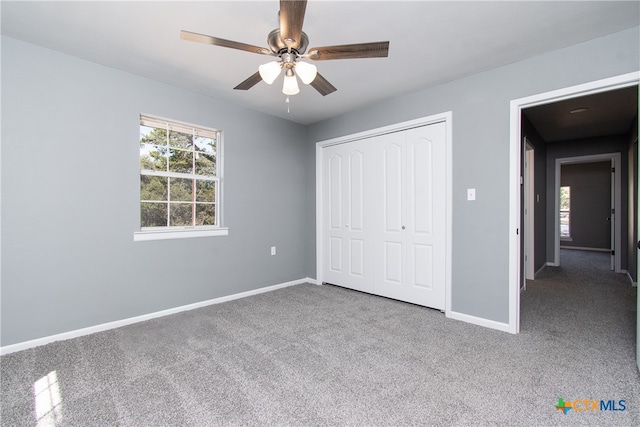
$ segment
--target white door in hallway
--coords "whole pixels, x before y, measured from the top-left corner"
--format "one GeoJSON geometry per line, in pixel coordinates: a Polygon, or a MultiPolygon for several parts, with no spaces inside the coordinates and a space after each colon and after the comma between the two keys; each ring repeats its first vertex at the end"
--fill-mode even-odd
{"type": "Polygon", "coordinates": [[[380,295],[442,310],[445,308],[445,270],[446,254],[445,247],[446,195],[445,138],[446,126],[443,122],[377,137],[374,142],[374,153],[375,169],[380,171],[374,178],[374,187],[378,189],[378,208],[373,210],[374,280],[374,292],[380,295]]]}

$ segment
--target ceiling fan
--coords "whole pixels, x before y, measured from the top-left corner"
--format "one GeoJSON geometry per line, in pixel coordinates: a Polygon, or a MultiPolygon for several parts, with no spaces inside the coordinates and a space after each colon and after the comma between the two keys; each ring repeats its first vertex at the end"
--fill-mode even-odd
{"type": "Polygon", "coordinates": [[[314,61],[340,59],[388,57],[389,41],[368,43],[327,46],[310,48],[309,52],[305,54],[308,44],[308,37],[302,30],[307,0],[280,0],[279,22],[280,27],[270,32],[267,39],[268,48],[261,47],[182,30],[181,35],[182,39],[250,52],[274,57],[278,59],[262,65],[258,71],[235,87],[238,90],[248,90],[262,80],[269,84],[273,83],[283,69],[285,73],[283,91],[284,95],[296,95],[299,91],[296,75],[306,84],[311,84],[323,97],[337,90],[333,85],[318,73],[315,65],[300,61],[300,59],[310,59],[314,61]]]}

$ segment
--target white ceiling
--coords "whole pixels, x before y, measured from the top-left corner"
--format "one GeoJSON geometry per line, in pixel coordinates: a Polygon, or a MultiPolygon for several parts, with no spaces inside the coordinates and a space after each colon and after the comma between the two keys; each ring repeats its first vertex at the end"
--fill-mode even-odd
{"type": "Polygon", "coordinates": [[[4,35],[177,86],[303,124],[311,124],[385,99],[425,88],[638,25],[640,20],[640,2],[586,1],[487,2],[483,1],[337,1],[309,0],[303,28],[310,38],[309,47],[390,40],[389,58],[382,58],[317,61],[319,72],[337,88],[337,92],[323,97],[310,86],[302,86],[300,94],[291,97],[291,112],[287,113],[285,97],[281,92],[281,78],[270,86],[261,82],[248,91],[232,90],[235,86],[256,71],[258,66],[270,59],[262,55],[181,40],[181,29],[266,47],[267,33],[278,26],[277,14],[280,3],[276,0],[258,1],[159,2],[151,1],[103,2],[89,1],[1,2],[1,31],[4,35]]]}

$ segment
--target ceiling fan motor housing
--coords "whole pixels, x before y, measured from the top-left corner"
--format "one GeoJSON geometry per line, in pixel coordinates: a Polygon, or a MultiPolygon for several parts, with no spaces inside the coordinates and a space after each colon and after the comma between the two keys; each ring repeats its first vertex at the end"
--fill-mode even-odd
{"type": "MultiPolygon", "coordinates": [[[[274,55],[280,56],[284,52],[288,52],[288,47],[282,39],[280,33],[280,29],[273,29],[269,34],[267,40],[268,45],[271,51],[274,55]]],[[[307,48],[309,40],[307,34],[301,31],[301,40],[296,42],[292,47],[292,51],[299,55],[303,55],[307,48]]]]}

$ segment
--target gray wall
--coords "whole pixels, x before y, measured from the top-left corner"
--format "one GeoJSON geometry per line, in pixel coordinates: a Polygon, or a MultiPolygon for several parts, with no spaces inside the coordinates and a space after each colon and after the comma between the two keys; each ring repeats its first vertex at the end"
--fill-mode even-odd
{"type": "MultiPolygon", "coordinates": [[[[622,211],[619,217],[621,224],[621,230],[622,236],[626,236],[628,227],[628,208],[627,185],[628,163],[627,159],[628,145],[627,135],[614,135],[602,137],[556,142],[547,144],[547,224],[555,224],[555,160],[561,158],[585,156],[608,153],[621,153],[621,168],[619,172],[622,178],[621,183],[622,187],[621,192],[622,197],[621,204],[622,211]]],[[[553,226],[548,226],[547,231],[547,262],[554,262],[555,248],[555,231],[553,226]]],[[[621,248],[622,252],[621,259],[621,269],[627,269],[627,246],[623,244],[621,248]]]]}
{"type": "MultiPolygon", "coordinates": [[[[582,43],[563,49],[402,96],[309,126],[309,156],[315,156],[315,142],[451,110],[453,114],[453,178],[452,307],[454,311],[504,323],[508,322],[509,311],[508,243],[510,231],[508,227],[509,197],[509,110],[510,100],[639,70],[639,33],[638,27],[582,43]],[[466,202],[466,188],[477,188],[476,202],[466,202]]],[[[307,230],[308,251],[315,254],[315,231],[307,230]]],[[[315,277],[315,255],[308,258],[307,275],[315,277]]],[[[316,170],[309,168],[308,179],[313,181],[316,170]]],[[[312,223],[315,215],[315,207],[308,214],[312,223]]]]}
{"type": "Polygon", "coordinates": [[[309,229],[306,204],[307,180],[306,127],[32,45],[2,37],[2,279],[1,324],[2,346],[298,279],[305,278],[305,231],[309,229]],[[139,116],[141,112],[224,130],[225,151],[225,225],[231,229],[226,237],[134,242],[133,233],[139,225],[139,171],[138,160],[139,116]],[[277,245],[277,257],[270,256],[269,246],[277,245]]]}
{"type": "Polygon", "coordinates": [[[611,162],[594,162],[590,163],[566,164],[561,166],[561,186],[570,186],[570,240],[561,240],[561,247],[577,247],[599,249],[611,249],[611,223],[608,219],[611,215],[611,162]]]}

